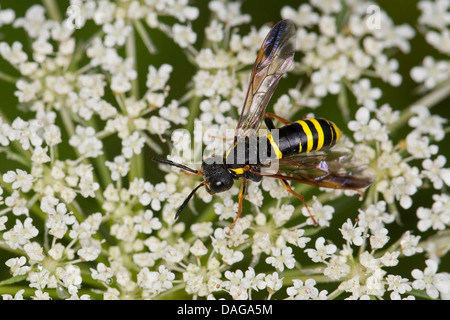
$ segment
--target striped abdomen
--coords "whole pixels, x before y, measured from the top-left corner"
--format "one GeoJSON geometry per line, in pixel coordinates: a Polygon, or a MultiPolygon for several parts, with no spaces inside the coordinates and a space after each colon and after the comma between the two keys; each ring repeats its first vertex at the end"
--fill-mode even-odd
{"type": "Polygon", "coordinates": [[[297,121],[278,129],[278,142],[275,136],[268,134],[267,137],[278,159],[294,154],[301,153],[307,153],[315,151],[326,150],[334,146],[340,138],[342,134],[341,132],[333,122],[320,118],[297,121]]]}

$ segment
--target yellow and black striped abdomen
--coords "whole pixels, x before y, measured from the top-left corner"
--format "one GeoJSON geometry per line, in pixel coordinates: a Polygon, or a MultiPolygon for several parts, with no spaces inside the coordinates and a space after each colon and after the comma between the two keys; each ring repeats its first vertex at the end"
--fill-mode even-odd
{"type": "Polygon", "coordinates": [[[277,159],[298,153],[307,153],[315,151],[326,150],[334,146],[340,138],[342,134],[341,132],[333,122],[320,118],[297,121],[278,129],[278,139],[273,135],[269,134],[267,137],[271,145],[275,152],[277,159]]]}

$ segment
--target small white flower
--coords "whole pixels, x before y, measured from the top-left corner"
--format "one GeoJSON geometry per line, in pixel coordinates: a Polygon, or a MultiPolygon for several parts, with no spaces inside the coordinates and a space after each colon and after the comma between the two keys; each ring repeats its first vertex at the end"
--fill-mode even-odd
{"type": "Polygon", "coordinates": [[[306,3],[300,5],[296,11],[290,7],[286,6],[281,9],[281,17],[284,19],[289,19],[293,20],[297,24],[301,26],[308,26],[316,24],[319,20],[319,14],[313,11],[313,9],[310,4],[306,3]]]}
{"type": "Polygon", "coordinates": [[[316,7],[320,10],[325,14],[331,14],[336,13],[340,11],[342,7],[341,1],[339,0],[311,0],[311,4],[316,7]]]}
{"type": "Polygon", "coordinates": [[[6,60],[13,65],[21,65],[21,64],[26,62],[28,58],[28,55],[23,51],[23,47],[22,43],[18,41],[14,41],[12,45],[10,46],[5,42],[1,42],[0,45],[0,55],[6,60]]]}
{"type": "MultiPolygon", "coordinates": [[[[329,222],[332,218],[335,210],[332,206],[328,205],[323,206],[317,199],[317,197],[313,196],[313,203],[312,207],[309,207],[309,210],[319,226],[324,227],[325,227],[329,226],[329,222]]],[[[309,217],[307,220],[308,224],[314,224],[314,222],[310,217],[308,209],[304,206],[302,209],[302,214],[307,217],[309,217]]]]}
{"type": "Polygon", "coordinates": [[[103,145],[101,141],[96,137],[96,133],[94,128],[90,127],[83,127],[77,124],[75,135],[71,136],[69,140],[69,144],[74,147],[77,147],[78,151],[83,155],[87,157],[92,157],[94,158],[103,153],[103,145]]]}
{"type": "Polygon", "coordinates": [[[125,25],[125,21],[122,19],[117,19],[114,23],[115,24],[107,23],[103,25],[103,30],[105,33],[105,37],[104,42],[106,47],[120,46],[124,45],[127,38],[129,34],[132,30],[131,26],[125,25]]]}
{"type": "Polygon", "coordinates": [[[140,154],[145,142],[145,138],[141,136],[138,132],[133,132],[130,136],[122,140],[122,150],[123,156],[127,159],[131,159],[134,153],[135,154],[140,154]]]}
{"type": "Polygon", "coordinates": [[[197,239],[194,243],[189,250],[194,256],[199,257],[200,257],[208,253],[208,250],[201,240],[197,239]]]}
{"type": "Polygon", "coordinates": [[[377,230],[370,236],[370,242],[372,249],[379,249],[383,247],[389,240],[389,237],[387,236],[388,232],[389,231],[385,228],[381,228],[377,230]]]}
{"type": "Polygon", "coordinates": [[[278,210],[270,210],[269,208],[269,213],[271,213],[275,222],[277,226],[280,226],[287,222],[291,217],[295,209],[295,207],[291,205],[287,204],[283,204],[278,210]]]}
{"type": "Polygon", "coordinates": [[[16,171],[9,170],[8,172],[3,175],[3,181],[7,183],[12,183],[12,188],[15,189],[19,189],[23,192],[25,193],[29,191],[30,191],[34,181],[34,177],[30,174],[29,174],[25,171],[20,169],[16,169],[16,171]]]}
{"type": "Polygon", "coordinates": [[[326,36],[331,38],[335,36],[337,31],[336,20],[334,17],[330,16],[321,16],[319,20],[319,29],[321,33],[322,34],[326,36]]]}
{"type": "Polygon", "coordinates": [[[51,43],[49,43],[44,37],[40,37],[32,43],[32,47],[34,52],[34,59],[38,62],[44,62],[47,56],[53,54],[54,49],[51,43]]]}
{"type": "Polygon", "coordinates": [[[149,90],[155,92],[153,91],[163,90],[165,87],[170,77],[171,72],[173,71],[173,67],[171,65],[167,64],[162,64],[159,69],[157,69],[152,65],[149,66],[147,77],[146,86],[149,90]]]}
{"type": "MultiPolygon", "coordinates": [[[[57,243],[53,245],[51,249],[48,250],[48,253],[51,258],[55,260],[59,260],[62,258],[66,248],[61,244],[59,243],[57,243]]],[[[70,252],[70,249],[68,249],[67,252],[70,252]]]]}
{"type": "Polygon", "coordinates": [[[125,177],[129,171],[130,167],[130,163],[126,159],[124,156],[116,156],[113,162],[107,161],[105,163],[106,166],[110,169],[111,173],[111,179],[115,181],[119,180],[120,177],[125,177]]]}
{"type": "Polygon", "coordinates": [[[21,144],[23,149],[28,150],[32,144],[33,147],[41,146],[43,140],[38,133],[38,131],[42,126],[42,122],[38,120],[34,120],[26,121],[23,120],[18,116],[11,125],[12,130],[10,136],[9,135],[10,140],[18,140],[21,144]]]}
{"type": "Polygon", "coordinates": [[[3,301],[4,300],[24,300],[23,297],[23,293],[26,291],[23,289],[20,290],[16,293],[13,298],[13,296],[9,294],[2,294],[3,301]]]}
{"type": "Polygon", "coordinates": [[[385,278],[389,286],[388,287],[387,291],[392,291],[390,295],[391,299],[396,300],[396,299],[400,299],[400,294],[404,294],[408,291],[412,291],[412,288],[408,282],[409,282],[409,280],[398,275],[389,275],[385,278]]]}
{"type": "Polygon", "coordinates": [[[366,140],[368,141],[375,140],[383,142],[388,140],[387,128],[383,125],[376,119],[371,119],[369,109],[365,107],[360,107],[355,116],[355,120],[353,120],[348,123],[348,127],[350,130],[355,132],[354,137],[356,141],[362,141],[366,140]]]}
{"type": "Polygon", "coordinates": [[[191,6],[188,5],[189,1],[190,0],[174,0],[166,9],[169,14],[175,16],[180,22],[184,22],[187,20],[192,20],[190,21],[197,19],[197,18],[199,14],[199,9],[195,7],[191,6]]]}
{"type": "Polygon", "coordinates": [[[427,32],[425,37],[426,37],[427,42],[433,46],[441,52],[445,54],[450,54],[450,33],[448,29],[439,32],[433,31],[429,31],[427,32]]]}
{"type": "Polygon", "coordinates": [[[431,209],[426,208],[422,207],[419,207],[416,214],[419,219],[417,224],[417,228],[422,232],[424,232],[431,228],[434,230],[444,230],[450,223],[450,214],[443,212],[437,212],[431,209]]]}
{"type": "Polygon", "coordinates": [[[0,117],[0,145],[4,146],[4,147],[9,145],[9,141],[10,142],[8,137],[12,135],[12,130],[10,126],[6,123],[4,123],[2,117],[0,117]]]}
{"type": "Polygon", "coordinates": [[[48,147],[44,148],[43,148],[39,146],[34,149],[31,159],[34,163],[41,164],[46,163],[51,161],[51,159],[47,154],[48,147]]]}
{"type": "Polygon", "coordinates": [[[43,250],[43,248],[39,243],[35,242],[30,242],[24,245],[24,249],[28,256],[30,260],[30,261],[34,261],[36,262],[44,260],[45,256],[43,250]]]}
{"type": "Polygon", "coordinates": [[[6,216],[0,216],[0,231],[2,231],[6,229],[5,223],[8,221],[8,217],[6,216]]]}
{"type": "Polygon", "coordinates": [[[250,22],[251,18],[249,14],[242,14],[241,9],[242,2],[226,2],[214,0],[209,2],[208,7],[212,12],[214,12],[218,19],[226,24],[231,27],[250,22]]]}
{"type": "Polygon", "coordinates": [[[351,244],[353,244],[357,246],[361,246],[363,244],[364,240],[362,236],[363,233],[365,229],[362,227],[357,227],[357,224],[353,225],[351,219],[347,219],[347,220],[342,226],[342,228],[338,229],[341,231],[343,238],[351,244]]]}
{"type": "Polygon", "coordinates": [[[295,259],[291,247],[285,247],[281,249],[272,247],[271,250],[273,255],[265,259],[266,263],[270,264],[274,267],[280,271],[283,271],[285,266],[286,266],[286,268],[290,269],[294,268],[295,264],[295,259]]]}
{"type": "Polygon", "coordinates": [[[378,88],[372,88],[371,83],[369,79],[364,78],[357,83],[353,85],[353,92],[357,99],[357,103],[363,106],[372,111],[374,111],[376,106],[376,100],[380,99],[382,95],[382,91],[378,88]]]}
{"type": "Polygon", "coordinates": [[[159,109],[159,113],[161,117],[167,119],[167,120],[172,122],[175,124],[185,124],[187,123],[187,119],[189,115],[189,111],[186,107],[180,106],[178,105],[178,101],[174,100],[172,100],[168,106],[159,109]]]}
{"type": "Polygon", "coordinates": [[[408,122],[409,126],[413,127],[421,133],[425,134],[429,134],[433,136],[436,141],[441,141],[445,136],[443,125],[448,122],[448,120],[437,115],[432,115],[427,107],[422,105],[416,105],[412,106],[410,110],[416,115],[411,117],[408,122]]]}
{"type": "Polygon", "coordinates": [[[341,86],[340,82],[341,78],[337,73],[330,71],[327,67],[323,67],[319,70],[314,72],[311,76],[311,82],[315,85],[314,90],[314,94],[318,97],[326,97],[327,93],[336,94],[340,92],[341,86]]]}
{"type": "Polygon", "coordinates": [[[205,28],[205,32],[206,38],[210,41],[215,42],[219,42],[223,40],[224,35],[223,24],[220,23],[216,20],[212,20],[209,26],[205,28]]]}
{"type": "Polygon", "coordinates": [[[424,271],[418,269],[414,269],[411,273],[414,279],[412,286],[414,289],[421,290],[426,290],[426,292],[431,298],[436,299],[438,298],[440,293],[443,294],[447,294],[450,289],[450,278],[447,277],[447,281],[441,281],[445,278],[445,274],[437,273],[438,265],[434,260],[429,259],[425,261],[427,266],[424,271]]]}
{"type": "Polygon", "coordinates": [[[423,83],[427,89],[431,89],[435,87],[444,80],[448,79],[450,70],[450,66],[447,61],[440,61],[436,62],[432,56],[428,56],[424,58],[422,66],[417,66],[412,68],[410,74],[413,80],[419,83],[423,83]]]}
{"type": "Polygon", "coordinates": [[[319,293],[319,291],[316,287],[315,289],[316,281],[312,279],[307,279],[304,283],[300,280],[295,279],[291,282],[293,282],[294,286],[290,287],[288,287],[286,291],[289,297],[293,299],[300,300],[314,299],[318,297],[319,293]]]}
{"type": "Polygon", "coordinates": [[[389,104],[383,104],[381,107],[375,110],[377,117],[383,124],[388,125],[393,123],[397,121],[399,117],[400,113],[398,110],[393,111],[389,104]]]}
{"type": "Polygon", "coordinates": [[[68,226],[73,224],[76,220],[72,213],[73,212],[67,212],[66,204],[62,203],[57,203],[56,208],[53,206],[47,208],[43,205],[45,200],[43,200],[41,204],[41,209],[47,213],[48,217],[46,223],[46,227],[49,228],[48,233],[59,239],[63,238],[66,233],[68,229],[68,226]]]}
{"type": "Polygon", "coordinates": [[[31,296],[32,299],[35,300],[51,300],[50,296],[48,292],[43,292],[40,290],[36,290],[35,292],[35,296],[31,296]]]}
{"type": "Polygon", "coordinates": [[[110,278],[111,278],[115,275],[114,274],[113,270],[105,265],[105,264],[101,262],[97,264],[97,268],[96,269],[90,268],[91,273],[91,277],[96,280],[102,281],[104,282],[108,282],[110,278]]]}
{"type": "Polygon", "coordinates": [[[450,186],[450,169],[444,167],[446,160],[445,156],[439,155],[434,161],[430,159],[425,159],[422,163],[423,168],[422,175],[429,179],[433,183],[433,187],[437,190],[440,190],[444,186],[444,182],[448,186],[450,186]]]}
{"type": "Polygon", "coordinates": [[[247,292],[249,284],[244,278],[244,273],[239,268],[236,272],[226,271],[224,275],[228,280],[223,283],[223,286],[228,289],[233,298],[233,299],[237,299],[241,300],[249,298],[247,292]]]}
{"type": "MultiPolygon", "coordinates": [[[[403,175],[398,177],[394,178],[391,183],[391,190],[393,194],[393,195],[399,202],[402,207],[402,208],[407,209],[411,207],[412,203],[411,195],[415,194],[417,190],[416,186],[411,184],[411,185],[408,184],[406,179],[403,175]]],[[[420,178],[419,181],[421,182],[420,178]]]]}
{"type": "Polygon", "coordinates": [[[86,239],[81,241],[80,241],[82,246],[81,249],[77,250],[77,254],[81,257],[80,258],[86,261],[93,261],[97,259],[101,252],[101,244],[99,240],[93,239],[86,239]]]}
{"type": "Polygon", "coordinates": [[[196,223],[192,224],[190,228],[193,234],[198,237],[201,238],[209,237],[213,232],[212,223],[213,222],[199,222],[201,223],[196,223]]]}
{"type": "Polygon", "coordinates": [[[20,196],[20,192],[16,190],[8,197],[6,197],[5,201],[4,201],[7,206],[12,208],[12,210],[13,214],[17,216],[24,215],[28,216],[29,212],[28,205],[28,201],[24,198],[20,196]]]}
{"type": "Polygon", "coordinates": [[[337,248],[334,244],[325,245],[325,238],[321,237],[320,237],[316,240],[315,245],[316,249],[306,249],[305,251],[312,260],[312,261],[317,262],[323,262],[336,252],[337,248]]]}
{"type": "Polygon", "coordinates": [[[393,59],[388,60],[388,58],[384,55],[380,55],[376,60],[375,69],[377,73],[381,78],[384,81],[395,87],[399,87],[402,81],[402,76],[396,72],[398,70],[399,64],[397,60],[393,59]]]}
{"type": "Polygon", "coordinates": [[[26,262],[26,257],[22,256],[18,258],[12,258],[8,259],[5,263],[5,265],[9,267],[12,274],[14,276],[27,274],[31,269],[32,268],[28,266],[24,266],[26,262]]]}
{"type": "Polygon", "coordinates": [[[417,6],[421,12],[421,14],[418,20],[420,24],[439,29],[445,29],[450,23],[449,2],[446,0],[439,0],[435,1],[420,1],[417,6]]]}
{"type": "Polygon", "coordinates": [[[153,185],[149,182],[145,182],[143,188],[144,193],[140,197],[140,203],[144,205],[150,205],[153,210],[158,211],[161,209],[161,203],[170,196],[166,190],[166,183],[162,182],[155,185],[153,185]]]}
{"type": "Polygon", "coordinates": [[[153,212],[150,210],[145,210],[145,212],[144,213],[134,217],[135,227],[138,232],[142,232],[146,234],[151,234],[154,230],[158,230],[163,226],[158,218],[153,216],[153,212]]]}
{"type": "Polygon", "coordinates": [[[402,237],[400,241],[400,244],[402,252],[405,256],[411,256],[415,254],[415,253],[419,253],[423,251],[424,250],[420,247],[418,245],[421,238],[420,236],[416,236],[412,235],[410,231],[407,231],[402,237]]]}
{"type": "Polygon", "coordinates": [[[54,146],[62,142],[61,135],[61,131],[59,127],[53,124],[49,124],[51,125],[46,126],[44,130],[44,134],[43,137],[48,146],[54,146]]]}
{"type": "Polygon", "coordinates": [[[383,295],[385,291],[383,278],[381,272],[376,272],[370,276],[366,278],[366,291],[368,295],[382,296],[383,295]]]}
{"type": "Polygon", "coordinates": [[[279,274],[278,272],[274,272],[274,273],[266,275],[264,279],[266,286],[270,294],[274,293],[282,288],[282,279],[279,278],[279,274]]]}
{"type": "Polygon", "coordinates": [[[78,286],[80,286],[82,282],[81,271],[79,267],[71,264],[69,264],[64,267],[57,267],[56,272],[57,277],[61,280],[64,286],[65,287],[74,290],[76,290],[78,286]]]}
{"type": "Polygon", "coordinates": [[[202,111],[201,119],[204,124],[211,124],[213,120],[217,123],[221,124],[225,122],[225,115],[231,108],[231,104],[227,101],[221,101],[220,97],[217,96],[210,99],[206,99],[200,102],[200,108],[202,111]]]}
{"type": "Polygon", "coordinates": [[[137,278],[139,286],[147,290],[153,294],[157,294],[168,289],[172,288],[173,285],[172,282],[176,276],[165,267],[166,266],[161,265],[157,271],[151,271],[147,268],[143,268],[138,274],[137,278]]]}
{"type": "Polygon", "coordinates": [[[14,10],[10,9],[3,9],[5,10],[0,10],[0,26],[12,23],[13,22],[15,18],[15,14],[14,10]]]}
{"type": "Polygon", "coordinates": [[[117,93],[123,93],[127,92],[131,90],[132,86],[129,80],[121,74],[115,74],[112,76],[111,85],[111,90],[112,90],[117,93]]]}
{"type": "Polygon", "coordinates": [[[148,119],[147,129],[148,129],[150,133],[155,134],[161,135],[165,133],[170,127],[171,126],[169,121],[165,120],[160,117],[156,116],[151,116],[149,120],[148,119]]]}
{"type": "Polygon", "coordinates": [[[226,198],[223,202],[223,203],[218,202],[214,203],[214,210],[216,214],[220,216],[219,218],[220,220],[224,220],[235,217],[238,207],[238,203],[237,203],[231,198],[226,198]]]}
{"type": "Polygon", "coordinates": [[[194,43],[197,39],[197,34],[192,30],[191,26],[186,26],[175,23],[172,28],[173,36],[174,41],[182,48],[185,48],[194,43]]]}
{"type": "Polygon", "coordinates": [[[431,158],[431,156],[438,153],[439,149],[437,145],[430,144],[430,140],[428,136],[421,135],[418,131],[414,130],[406,136],[406,146],[409,153],[416,158],[421,159],[431,158]]]}

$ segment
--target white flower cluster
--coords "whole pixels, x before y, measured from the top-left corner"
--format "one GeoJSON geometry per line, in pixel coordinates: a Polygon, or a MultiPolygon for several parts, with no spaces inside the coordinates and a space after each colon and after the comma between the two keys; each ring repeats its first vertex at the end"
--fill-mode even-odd
{"type": "MultiPolygon", "coordinates": [[[[441,53],[448,56],[450,55],[450,1],[444,0],[438,0],[436,1],[420,1],[418,7],[421,13],[417,21],[421,24],[425,39],[429,44],[441,53]]],[[[434,56],[428,55],[423,59],[423,65],[414,67],[411,71],[411,77],[418,83],[422,84],[425,90],[429,90],[449,81],[449,74],[450,66],[447,59],[440,59],[436,60],[434,56]]]]}
{"type": "Polygon", "coordinates": [[[402,82],[402,76],[398,73],[399,61],[389,56],[393,50],[399,50],[405,53],[411,52],[409,41],[414,35],[416,31],[406,24],[398,26],[394,25],[392,20],[382,9],[377,12],[378,25],[370,25],[368,10],[370,3],[363,1],[345,1],[350,10],[344,22],[340,21],[338,14],[343,8],[344,4],[340,1],[313,1],[309,4],[302,4],[298,8],[284,7],[281,12],[282,17],[297,22],[297,45],[301,55],[300,63],[295,67],[301,72],[307,74],[310,78],[310,83],[300,90],[294,89],[289,90],[290,99],[297,105],[314,108],[319,106],[322,98],[330,94],[344,96],[347,90],[351,91],[357,99],[358,103],[372,109],[381,95],[381,89],[373,88],[368,77],[376,77],[393,86],[399,86],[402,82]],[[314,11],[316,7],[319,12],[314,11]]]}
{"type": "Polygon", "coordinates": [[[421,64],[402,74],[400,55],[412,53],[411,39],[421,31],[429,44],[443,55],[449,55],[450,0],[419,1],[418,32],[409,25],[397,25],[383,9],[368,12],[370,0],[312,0],[297,7],[283,6],[279,17],[292,20],[297,28],[297,50],[295,64],[286,77],[300,81],[274,102],[274,113],[291,118],[302,107],[318,111],[324,99],[335,99],[341,111],[329,116],[333,121],[345,121],[352,136],[343,136],[336,149],[353,155],[355,170],[368,169],[364,174],[374,178],[374,184],[365,190],[365,201],[357,204],[353,191],[325,191],[295,184],[295,190],[304,194],[308,208],[291,196],[275,178],[248,184],[243,214],[230,232],[229,226],[238,211],[238,186],[212,197],[202,187],[197,194],[202,201],[191,200],[182,218],[174,220],[175,212],[199,181],[195,176],[152,164],[148,155],[165,154],[170,147],[173,161],[188,164],[193,154],[181,152],[193,143],[187,132],[200,131],[199,141],[207,145],[205,152],[218,149],[210,137],[226,137],[226,131],[234,128],[246,93],[250,69],[269,27],[250,26],[251,16],[242,12],[241,1],[209,0],[210,17],[203,31],[193,29],[200,12],[190,0],[70,0],[80,16],[60,15],[55,0],[48,0],[42,5],[31,5],[21,18],[11,9],[0,8],[0,61],[10,68],[0,71],[0,80],[15,88],[10,95],[17,105],[0,107],[0,209],[0,263],[5,265],[11,275],[0,279],[0,284],[16,289],[2,295],[3,299],[157,299],[161,298],[304,299],[450,299],[450,273],[442,267],[441,260],[448,259],[450,214],[450,173],[443,150],[449,121],[429,110],[450,95],[450,68],[448,62],[427,55],[421,64]],[[170,88],[174,80],[189,69],[180,70],[168,60],[156,64],[152,59],[159,53],[165,55],[166,41],[177,47],[194,70],[186,93],[180,97],[170,88]],[[408,75],[420,85],[421,98],[411,106],[393,106],[381,88],[399,89],[408,75]],[[10,38],[7,31],[20,28],[29,40],[25,43],[10,38]],[[416,200],[426,188],[427,201],[416,200]]]}

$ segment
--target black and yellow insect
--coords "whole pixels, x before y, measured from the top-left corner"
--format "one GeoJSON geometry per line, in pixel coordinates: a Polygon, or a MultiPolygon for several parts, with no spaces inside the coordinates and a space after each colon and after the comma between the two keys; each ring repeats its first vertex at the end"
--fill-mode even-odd
{"type": "Polygon", "coordinates": [[[211,194],[222,192],[230,189],[236,180],[242,180],[237,215],[229,230],[231,230],[242,212],[242,206],[247,186],[247,180],[259,182],[264,176],[279,179],[288,192],[300,199],[308,209],[304,197],[293,191],[288,181],[294,181],[318,187],[355,190],[359,191],[373,183],[373,177],[367,173],[366,167],[353,164],[349,153],[325,151],[333,147],[343,134],[333,122],[320,118],[300,120],[292,122],[271,113],[265,113],[266,108],[281,78],[289,68],[294,58],[296,36],[294,24],[291,20],[283,20],[276,24],[267,35],[262,45],[252,70],[248,91],[236,130],[233,145],[224,156],[213,156],[202,162],[201,171],[164,159],[153,158],[154,161],[178,167],[188,172],[203,176],[204,180],[192,191],[178,210],[175,216],[176,219],[197,190],[203,186],[211,194]],[[270,134],[258,137],[256,132],[260,127],[263,119],[270,134]],[[276,128],[272,119],[276,119],[285,125],[280,128],[276,128]]]}

